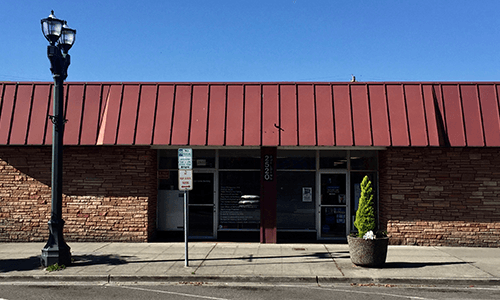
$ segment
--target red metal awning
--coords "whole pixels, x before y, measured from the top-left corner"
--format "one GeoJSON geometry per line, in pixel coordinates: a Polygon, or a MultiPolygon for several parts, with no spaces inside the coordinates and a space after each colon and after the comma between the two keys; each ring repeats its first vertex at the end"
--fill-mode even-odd
{"type": "MultiPolygon", "coordinates": [[[[463,82],[456,83],[384,82],[362,83],[149,83],[69,83],[65,84],[66,129],[64,140],[65,145],[174,145],[205,146],[463,146],[500,146],[500,83],[494,82],[473,83],[463,82]]],[[[28,83],[0,82],[0,145],[51,145],[52,127],[47,116],[52,114],[52,83],[28,83]]]]}

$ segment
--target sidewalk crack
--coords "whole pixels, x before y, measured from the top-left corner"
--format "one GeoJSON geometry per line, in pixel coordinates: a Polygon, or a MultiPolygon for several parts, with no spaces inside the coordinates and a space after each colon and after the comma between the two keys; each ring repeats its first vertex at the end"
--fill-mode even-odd
{"type": "Polygon", "coordinates": [[[96,249],[92,250],[92,252],[96,252],[110,245],[112,243],[107,243],[101,246],[96,249]]]}
{"type": "Polygon", "coordinates": [[[336,267],[339,271],[344,278],[345,276],[345,275],[335,259],[332,254],[326,246],[327,245],[323,244],[324,247],[329,254],[335,264],[336,267]]]}
{"type": "Polygon", "coordinates": [[[494,278],[496,277],[495,275],[487,271],[486,271],[479,267],[474,264],[474,262],[467,261],[455,255],[449,253],[438,247],[434,246],[433,248],[450,256],[471,266],[484,273],[485,273],[494,278]]]}
{"type": "Polygon", "coordinates": [[[201,262],[192,273],[192,274],[196,274],[196,273],[201,267],[207,259],[208,257],[215,248],[216,247],[218,243],[215,243],[213,247],[209,250],[205,257],[203,258],[201,262]]]}

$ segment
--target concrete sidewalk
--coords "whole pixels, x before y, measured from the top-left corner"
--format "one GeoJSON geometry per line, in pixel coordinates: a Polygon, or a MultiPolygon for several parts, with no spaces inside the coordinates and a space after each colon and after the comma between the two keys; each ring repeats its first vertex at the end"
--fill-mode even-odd
{"type": "Polygon", "coordinates": [[[366,268],[354,266],[350,260],[348,246],[344,244],[275,244],[241,243],[189,242],[189,267],[185,267],[184,250],[184,243],[69,243],[75,263],[60,271],[49,272],[40,267],[40,254],[45,243],[0,243],[0,282],[27,281],[60,281],[113,282],[149,282],[168,281],[191,282],[301,282],[336,283],[435,284],[500,285],[500,248],[432,247],[410,246],[389,246],[387,262],[383,268],[366,268]]]}

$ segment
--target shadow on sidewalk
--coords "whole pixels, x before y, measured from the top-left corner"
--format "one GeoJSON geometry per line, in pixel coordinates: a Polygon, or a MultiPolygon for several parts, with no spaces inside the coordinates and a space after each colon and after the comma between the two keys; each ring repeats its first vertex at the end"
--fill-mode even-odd
{"type": "MultiPolygon", "coordinates": [[[[206,262],[224,262],[237,261],[239,266],[252,265],[265,265],[270,264],[274,265],[278,262],[267,262],[270,260],[282,259],[283,260],[277,264],[295,264],[299,263],[305,264],[329,262],[334,262],[334,259],[343,258],[348,258],[350,256],[339,253],[318,252],[320,253],[315,253],[300,255],[285,255],[263,256],[255,256],[251,254],[249,255],[234,257],[220,257],[198,258],[190,258],[190,262],[198,262],[200,265],[206,262]],[[300,262],[298,262],[292,259],[304,259],[300,262]]],[[[123,261],[124,264],[145,263],[159,263],[180,262],[184,262],[184,258],[180,258],[178,259],[165,259],[143,260],[131,260],[123,261]]],[[[89,262],[90,265],[95,263],[93,262],[89,262]]],[[[210,266],[219,266],[218,264],[210,266]]],[[[220,265],[226,265],[225,263],[220,265]]]]}
{"type": "Polygon", "coordinates": [[[129,259],[134,258],[130,256],[106,255],[94,255],[90,254],[88,255],[76,255],[72,256],[73,261],[71,266],[79,266],[102,265],[120,265],[130,263],[129,259]]]}
{"type": "Polygon", "coordinates": [[[3,273],[15,271],[28,271],[33,270],[42,269],[40,260],[40,256],[33,256],[28,258],[10,259],[0,259],[0,273],[3,273]]]}
{"type": "MultiPolygon", "coordinates": [[[[96,265],[119,265],[129,263],[132,261],[126,261],[132,257],[122,257],[114,255],[73,255],[72,258],[72,262],[71,267],[85,266],[96,265]]],[[[4,273],[16,271],[21,271],[42,270],[44,267],[41,265],[40,256],[32,256],[28,258],[10,259],[0,259],[0,273],[4,273]]]]}
{"type": "Polygon", "coordinates": [[[385,265],[380,268],[389,269],[400,269],[417,268],[421,268],[431,266],[438,266],[453,265],[457,265],[470,264],[470,262],[409,262],[388,262],[390,263],[385,263],[385,265]]]}
{"type": "Polygon", "coordinates": [[[350,257],[339,252],[330,253],[326,252],[318,252],[316,253],[307,254],[299,255],[285,255],[263,256],[255,256],[251,255],[236,257],[227,258],[223,257],[213,258],[207,258],[202,260],[207,261],[217,261],[238,260],[242,260],[251,262],[255,260],[281,259],[291,259],[295,258],[314,259],[323,259],[330,260],[340,258],[348,258],[350,257]]]}
{"type": "MultiPolygon", "coordinates": [[[[208,261],[239,261],[244,263],[239,265],[263,265],[268,264],[267,260],[282,259],[281,264],[296,264],[296,261],[286,261],[292,259],[304,259],[303,263],[317,263],[324,260],[333,262],[333,259],[344,258],[350,258],[343,251],[330,253],[325,252],[291,255],[275,255],[267,256],[263,255],[255,256],[251,254],[249,255],[234,257],[221,257],[190,259],[190,261],[198,261],[201,263],[208,261]]],[[[134,256],[105,255],[85,254],[76,254],[72,256],[72,263],[69,267],[79,267],[99,265],[119,265],[140,263],[183,262],[184,258],[175,259],[141,260],[134,256]]],[[[40,260],[40,256],[34,256],[27,258],[0,260],[0,273],[4,273],[16,271],[26,271],[43,269],[40,260]]],[[[405,263],[396,263],[393,267],[399,267],[396,265],[404,265],[401,267],[413,267],[405,263]]],[[[275,261],[270,264],[276,264],[275,261]]]]}

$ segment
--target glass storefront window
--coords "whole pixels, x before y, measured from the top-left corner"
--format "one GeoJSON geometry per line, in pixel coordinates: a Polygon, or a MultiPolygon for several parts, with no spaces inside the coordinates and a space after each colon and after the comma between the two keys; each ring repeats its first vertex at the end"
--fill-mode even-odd
{"type": "Polygon", "coordinates": [[[193,176],[193,190],[190,191],[189,196],[189,204],[213,204],[214,194],[214,173],[194,173],[193,176]]]}
{"type": "Polygon", "coordinates": [[[277,229],[283,229],[315,230],[315,172],[283,171],[277,171],[277,178],[278,189],[277,194],[277,229]]]}
{"type": "Polygon", "coordinates": [[[219,169],[260,169],[260,150],[256,149],[257,150],[219,150],[219,169]]]}
{"type": "MultiPolygon", "coordinates": [[[[215,150],[193,149],[193,158],[192,160],[193,164],[193,168],[215,168],[215,150]]],[[[178,169],[178,149],[159,149],[159,158],[158,167],[160,170],[169,169],[178,169]]]]}
{"type": "Polygon", "coordinates": [[[219,229],[258,229],[260,226],[260,171],[219,171],[219,229]]]}
{"type": "Polygon", "coordinates": [[[193,168],[197,169],[200,168],[215,168],[215,150],[214,150],[193,149],[193,168]]]}
{"type": "Polygon", "coordinates": [[[320,168],[327,169],[347,169],[347,151],[345,150],[341,150],[339,151],[320,151],[320,168]]]}
{"type": "Polygon", "coordinates": [[[278,150],[277,155],[278,155],[277,164],[277,169],[285,169],[294,170],[292,169],[301,170],[316,170],[316,152],[308,150],[278,150]]]}
{"type": "Polygon", "coordinates": [[[349,197],[349,193],[347,193],[347,173],[324,173],[320,175],[320,213],[321,217],[320,222],[320,236],[323,238],[342,238],[346,236],[347,216],[347,202],[349,197]]]}
{"type": "Polygon", "coordinates": [[[169,170],[159,171],[159,179],[158,184],[159,182],[158,189],[161,190],[178,190],[178,171],[176,170],[169,171],[171,170],[169,170]]]}
{"type": "Polygon", "coordinates": [[[350,152],[350,158],[351,170],[377,170],[377,161],[378,153],[377,151],[361,150],[354,150],[350,152]]]}
{"type": "Polygon", "coordinates": [[[323,174],[321,177],[321,205],[346,205],[346,174],[323,174]]]}
{"type": "Polygon", "coordinates": [[[325,238],[346,237],[346,207],[321,207],[321,237],[325,238]]]}
{"type": "Polygon", "coordinates": [[[209,238],[213,236],[214,224],[215,217],[214,210],[214,173],[208,172],[195,172],[193,175],[193,190],[189,192],[188,198],[189,210],[188,208],[189,218],[188,216],[189,224],[189,236],[192,237],[209,238]]]}
{"type": "Polygon", "coordinates": [[[213,235],[213,226],[214,218],[213,207],[209,206],[190,206],[189,211],[189,233],[190,237],[209,237],[213,235]]]}
{"type": "MultiPolygon", "coordinates": [[[[293,150],[279,149],[277,153],[277,229],[287,231],[317,231],[318,238],[335,239],[345,237],[346,233],[355,231],[353,224],[359,201],[361,181],[365,175],[369,176],[373,185],[375,198],[377,198],[377,183],[378,151],[371,150],[293,150]]],[[[208,235],[217,226],[218,230],[227,233],[234,230],[258,231],[260,227],[261,149],[193,149],[193,169],[195,169],[195,187],[200,193],[198,198],[195,191],[191,192],[190,207],[195,217],[190,222],[193,228],[198,228],[197,235],[208,235]],[[205,195],[217,195],[208,201],[205,195]],[[205,173],[209,173],[210,179],[203,177],[205,173]],[[206,182],[207,187],[201,189],[206,182]],[[206,227],[205,223],[212,224],[206,227]],[[216,181],[218,186],[213,186],[216,181]]],[[[168,194],[167,204],[178,200],[179,193],[173,193],[178,190],[177,148],[158,150],[158,193],[168,194]]],[[[179,225],[165,222],[167,230],[178,230],[179,225]]]]}
{"type": "Polygon", "coordinates": [[[160,170],[171,169],[177,169],[178,165],[178,150],[176,149],[160,149],[159,151],[158,149],[159,155],[158,167],[160,170]]]}

